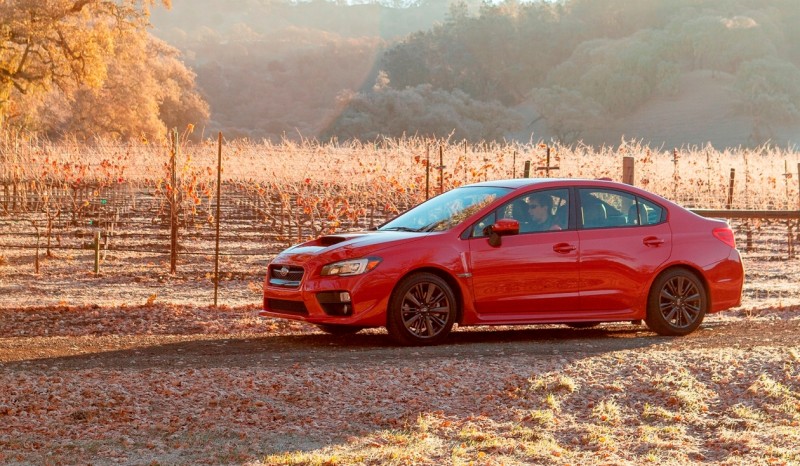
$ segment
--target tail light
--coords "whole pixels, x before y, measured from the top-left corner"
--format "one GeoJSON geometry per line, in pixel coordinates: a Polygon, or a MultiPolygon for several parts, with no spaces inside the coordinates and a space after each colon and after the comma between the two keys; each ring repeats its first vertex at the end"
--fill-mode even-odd
{"type": "Polygon", "coordinates": [[[734,234],[732,230],[728,227],[722,227],[716,228],[712,231],[713,236],[724,243],[732,248],[736,247],[734,234]]]}

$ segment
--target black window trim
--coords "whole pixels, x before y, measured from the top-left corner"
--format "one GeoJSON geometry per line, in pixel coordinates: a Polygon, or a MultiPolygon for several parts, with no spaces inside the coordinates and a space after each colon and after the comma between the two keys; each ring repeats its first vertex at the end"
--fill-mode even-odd
{"type": "Polygon", "coordinates": [[[575,225],[578,230],[600,230],[614,228],[634,228],[654,226],[664,224],[667,220],[667,209],[661,204],[645,196],[629,191],[621,189],[603,187],[589,186],[574,186],[575,193],[574,197],[575,201],[574,203],[575,225]],[[629,225],[610,225],[599,227],[585,227],[581,221],[578,221],[578,212],[580,212],[581,202],[580,191],[583,190],[598,192],[608,192],[612,194],[621,193],[625,194],[634,198],[637,204],[637,211],[642,199],[661,208],[661,215],[658,222],[654,223],[629,225]]]}

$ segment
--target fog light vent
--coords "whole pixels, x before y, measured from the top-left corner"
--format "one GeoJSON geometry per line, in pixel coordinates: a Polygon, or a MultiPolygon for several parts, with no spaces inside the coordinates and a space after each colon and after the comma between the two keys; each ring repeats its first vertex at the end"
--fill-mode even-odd
{"type": "Polygon", "coordinates": [[[326,314],[333,316],[348,316],[352,314],[353,308],[349,292],[345,291],[330,291],[317,293],[317,300],[326,314]]]}

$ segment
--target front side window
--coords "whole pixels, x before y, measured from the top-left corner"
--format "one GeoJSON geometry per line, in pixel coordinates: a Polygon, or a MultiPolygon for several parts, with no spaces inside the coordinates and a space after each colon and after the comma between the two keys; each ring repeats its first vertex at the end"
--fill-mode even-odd
{"type": "Polygon", "coordinates": [[[569,206],[569,189],[554,189],[532,192],[516,198],[503,205],[479,221],[472,229],[472,237],[481,237],[486,236],[485,228],[495,223],[499,219],[504,218],[515,219],[520,223],[520,234],[534,232],[562,230],[568,228],[569,206]]]}

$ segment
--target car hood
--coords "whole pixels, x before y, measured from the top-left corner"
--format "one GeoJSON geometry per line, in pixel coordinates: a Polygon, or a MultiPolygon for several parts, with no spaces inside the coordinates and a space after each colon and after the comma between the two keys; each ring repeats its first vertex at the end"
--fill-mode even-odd
{"type": "Polygon", "coordinates": [[[323,257],[327,260],[335,260],[362,257],[372,254],[378,251],[397,244],[418,241],[430,235],[431,233],[384,231],[368,231],[354,232],[326,235],[310,241],[293,246],[280,253],[274,260],[276,262],[289,260],[296,263],[304,263],[315,258],[323,257]]]}

